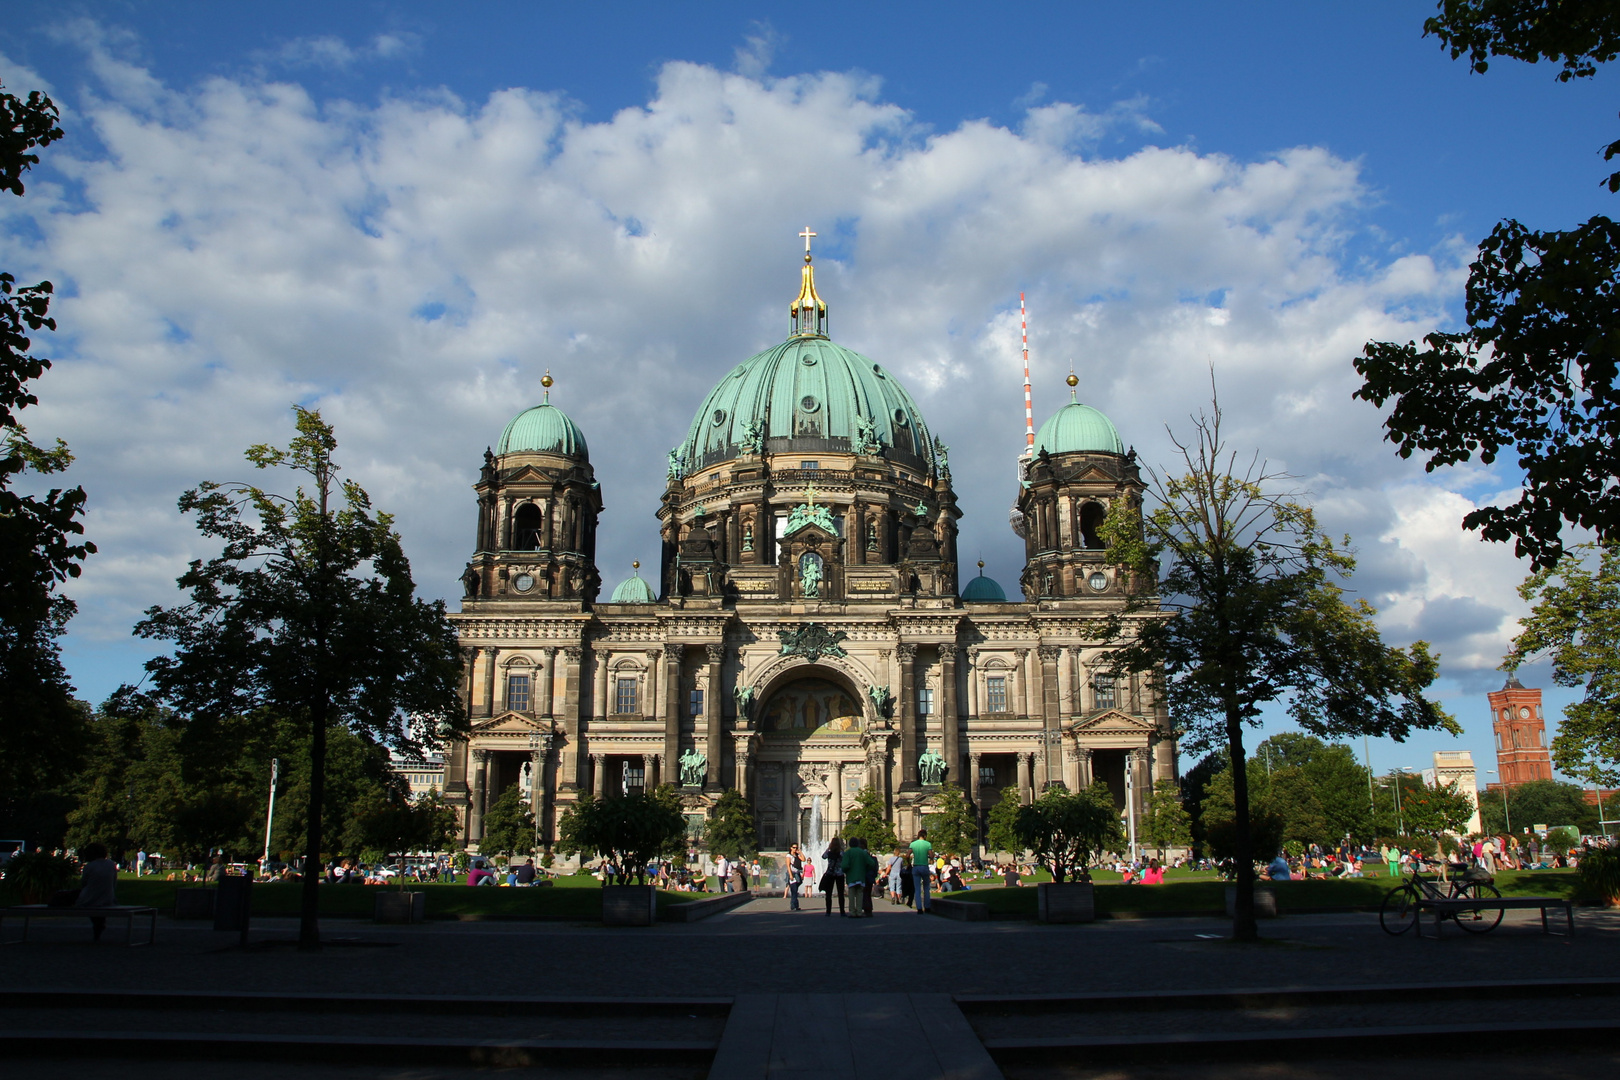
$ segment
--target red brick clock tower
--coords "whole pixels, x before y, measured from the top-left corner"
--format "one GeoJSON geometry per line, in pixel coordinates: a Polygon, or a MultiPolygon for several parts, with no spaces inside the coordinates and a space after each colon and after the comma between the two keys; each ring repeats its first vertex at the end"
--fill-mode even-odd
{"type": "Polygon", "coordinates": [[[1541,705],[1541,690],[1525,688],[1515,676],[1510,676],[1502,690],[1488,694],[1492,711],[1499,774],[1502,784],[1510,788],[1532,781],[1552,779],[1550,756],[1541,705]]]}

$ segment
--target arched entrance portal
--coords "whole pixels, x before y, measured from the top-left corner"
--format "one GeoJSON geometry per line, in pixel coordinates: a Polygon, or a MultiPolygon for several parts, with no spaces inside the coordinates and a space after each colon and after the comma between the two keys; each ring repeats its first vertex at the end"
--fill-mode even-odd
{"type": "Polygon", "coordinates": [[[862,737],[866,719],[861,696],[845,673],[822,665],[803,665],[783,674],[768,690],[759,711],[760,744],[756,768],[755,811],[763,850],[780,852],[796,842],[818,862],[823,845],[840,830],[846,808],[867,781],[862,737]]]}

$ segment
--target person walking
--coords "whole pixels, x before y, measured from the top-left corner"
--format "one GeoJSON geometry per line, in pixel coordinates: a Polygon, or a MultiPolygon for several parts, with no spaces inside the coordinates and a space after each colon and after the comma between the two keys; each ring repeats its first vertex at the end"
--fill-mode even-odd
{"type": "Polygon", "coordinates": [[[834,891],[836,889],[841,918],[846,915],[846,881],[843,866],[843,846],[839,837],[835,836],[822,856],[825,868],[820,884],[825,897],[826,909],[825,914],[830,917],[834,891]]]}
{"type": "Polygon", "coordinates": [[[872,917],[871,892],[875,884],[877,871],[876,859],[866,850],[865,838],[856,837],[851,840],[849,850],[844,854],[843,865],[848,882],[852,918],[872,917]]]}
{"type": "Polygon", "coordinates": [[[902,851],[898,846],[891,852],[886,868],[886,875],[888,894],[888,898],[891,904],[901,904],[901,873],[904,863],[902,851]]]}
{"type": "Polygon", "coordinates": [[[911,844],[913,887],[916,911],[920,914],[926,914],[930,905],[929,889],[931,884],[932,845],[927,839],[926,828],[918,830],[917,837],[911,844]]]}
{"type": "Polygon", "coordinates": [[[800,911],[799,898],[799,892],[804,876],[804,862],[798,844],[792,844],[789,849],[788,860],[787,888],[790,901],[790,911],[800,911]]]}
{"type": "Polygon", "coordinates": [[[715,873],[718,880],[718,892],[723,893],[729,892],[730,863],[726,856],[722,854],[715,864],[715,873]]]}

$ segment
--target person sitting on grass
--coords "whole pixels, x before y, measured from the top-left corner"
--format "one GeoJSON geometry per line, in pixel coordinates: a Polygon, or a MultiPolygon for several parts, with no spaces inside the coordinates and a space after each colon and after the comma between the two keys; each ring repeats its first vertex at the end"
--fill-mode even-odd
{"type": "Polygon", "coordinates": [[[1151,859],[1142,877],[1142,883],[1148,885],[1164,884],[1164,870],[1157,859],[1151,859]]]}
{"type": "Polygon", "coordinates": [[[1001,868],[1001,875],[1005,886],[1012,887],[1021,885],[1021,877],[1015,864],[1008,863],[1001,868]]]}
{"type": "Polygon", "coordinates": [[[1267,872],[1269,878],[1274,881],[1283,881],[1290,880],[1292,876],[1291,868],[1285,855],[1279,852],[1269,865],[1267,872]]]}

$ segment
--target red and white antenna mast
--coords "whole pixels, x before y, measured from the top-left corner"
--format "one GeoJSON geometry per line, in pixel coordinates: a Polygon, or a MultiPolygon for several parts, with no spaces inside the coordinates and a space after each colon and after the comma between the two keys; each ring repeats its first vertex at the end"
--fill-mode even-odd
{"type": "Polygon", "coordinates": [[[1024,390],[1026,425],[1026,451],[1032,453],[1035,440],[1033,421],[1032,399],[1027,328],[1027,319],[1024,293],[1020,292],[1020,311],[1022,342],[1022,352],[1024,379],[1024,390]]]}

